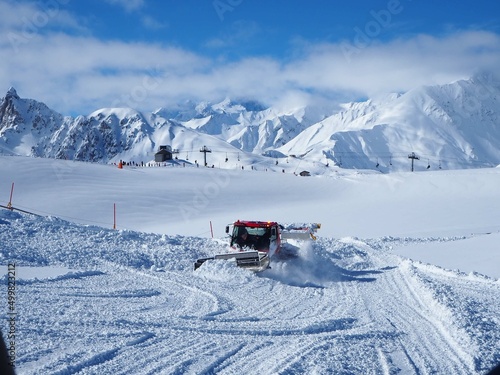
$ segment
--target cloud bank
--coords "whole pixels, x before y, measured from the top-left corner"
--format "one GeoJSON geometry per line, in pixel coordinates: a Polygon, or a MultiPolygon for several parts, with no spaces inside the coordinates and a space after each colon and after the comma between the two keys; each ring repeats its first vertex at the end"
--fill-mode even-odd
{"type": "MultiPolygon", "coordinates": [[[[298,105],[313,101],[335,102],[372,96],[382,93],[406,91],[418,86],[445,83],[471,76],[476,70],[486,70],[500,74],[500,35],[487,31],[469,30],[455,31],[442,36],[420,35],[380,42],[375,35],[332,43],[300,44],[291,59],[283,60],[267,56],[244,57],[237,60],[227,60],[222,56],[208,56],[176,46],[166,44],[98,39],[73,16],[64,10],[64,0],[52,0],[51,6],[39,7],[34,5],[0,1],[0,97],[13,85],[21,96],[35,98],[64,114],[87,114],[99,108],[111,106],[128,107],[150,111],[189,99],[198,100],[217,100],[225,97],[257,99],[267,104],[298,105]]],[[[126,10],[132,10],[141,7],[142,1],[134,1],[126,10]]]]}

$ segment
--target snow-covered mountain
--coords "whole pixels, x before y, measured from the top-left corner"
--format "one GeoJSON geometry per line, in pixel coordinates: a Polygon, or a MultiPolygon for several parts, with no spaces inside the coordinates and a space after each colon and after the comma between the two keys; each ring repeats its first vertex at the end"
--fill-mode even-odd
{"type": "Polygon", "coordinates": [[[283,154],[307,154],[311,157],[320,158],[322,153],[344,167],[388,170],[407,170],[410,162],[407,157],[414,151],[420,158],[420,168],[459,168],[497,165],[500,160],[500,82],[489,74],[480,74],[470,79],[439,86],[420,87],[401,95],[391,95],[381,99],[374,99],[361,103],[348,103],[343,110],[312,126],[297,138],[280,149],[283,154]]]}
{"type": "Polygon", "coordinates": [[[257,102],[225,100],[219,103],[203,103],[186,102],[175,108],[161,108],[149,115],[132,109],[114,108],[98,110],[87,116],[65,117],[34,100],[20,98],[14,88],[10,88],[0,104],[0,147],[2,153],[105,162],[122,160],[151,161],[160,145],[169,145],[179,151],[179,159],[193,161],[203,157],[199,152],[201,147],[206,146],[212,150],[210,162],[224,168],[233,168],[235,163],[227,163],[228,159],[241,161],[241,165],[267,162],[291,156],[311,162],[340,166],[344,168],[375,169],[385,172],[410,169],[410,162],[408,155],[416,153],[415,169],[464,168],[498,165],[500,160],[500,82],[490,74],[480,73],[469,79],[438,86],[419,87],[403,94],[393,94],[365,101],[344,104],[340,109],[319,109],[312,106],[282,110],[267,108],[257,102]]]}

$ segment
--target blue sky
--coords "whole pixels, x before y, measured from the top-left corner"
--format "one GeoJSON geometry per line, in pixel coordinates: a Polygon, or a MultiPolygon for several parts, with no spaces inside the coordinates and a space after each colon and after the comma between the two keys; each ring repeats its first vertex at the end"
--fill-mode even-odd
{"type": "Polygon", "coordinates": [[[469,77],[477,70],[489,70],[499,74],[500,58],[500,6],[498,2],[481,0],[448,1],[412,0],[361,1],[235,0],[42,0],[0,0],[0,92],[14,86],[21,97],[35,98],[64,114],[86,114],[103,107],[126,106],[145,111],[171,106],[186,99],[215,101],[227,97],[256,99],[270,105],[292,107],[313,102],[329,105],[391,92],[406,91],[421,85],[439,84],[469,77]]]}
{"type": "Polygon", "coordinates": [[[276,0],[268,1],[236,0],[114,1],[70,1],[67,8],[84,19],[87,27],[99,38],[154,42],[176,45],[193,51],[211,56],[221,55],[233,59],[256,55],[265,55],[283,59],[291,56],[300,43],[334,43],[355,38],[358,29],[369,35],[377,32],[376,39],[383,41],[425,33],[436,35],[444,35],[454,30],[483,30],[500,31],[500,5],[494,1],[439,1],[400,0],[386,1],[340,1],[324,0],[304,1],[276,0]]]}

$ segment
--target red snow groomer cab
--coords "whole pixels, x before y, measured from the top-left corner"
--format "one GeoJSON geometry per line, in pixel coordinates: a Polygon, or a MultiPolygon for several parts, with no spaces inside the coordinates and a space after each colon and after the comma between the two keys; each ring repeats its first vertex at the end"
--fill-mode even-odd
{"type": "Polygon", "coordinates": [[[262,271],[269,267],[272,256],[280,252],[283,243],[289,239],[302,240],[316,239],[314,233],[322,226],[318,223],[310,224],[296,224],[282,225],[272,221],[241,221],[239,220],[230,225],[226,226],[226,232],[230,238],[230,242],[231,252],[224,254],[219,254],[209,258],[198,259],[195,264],[195,269],[199,268],[205,261],[216,259],[235,259],[238,266],[256,271],[262,271]]]}

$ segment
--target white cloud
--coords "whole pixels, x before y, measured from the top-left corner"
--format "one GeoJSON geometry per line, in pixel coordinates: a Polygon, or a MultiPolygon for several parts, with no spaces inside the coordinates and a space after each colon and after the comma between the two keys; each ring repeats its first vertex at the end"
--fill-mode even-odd
{"type": "Polygon", "coordinates": [[[111,4],[120,6],[120,7],[124,8],[127,12],[131,12],[136,11],[140,9],[144,6],[145,1],[143,0],[104,0],[111,4]]]}
{"type": "MultiPolygon", "coordinates": [[[[423,35],[381,43],[377,40],[363,46],[344,43],[300,45],[293,58],[284,62],[268,57],[245,58],[238,61],[228,61],[223,58],[210,58],[179,48],[145,42],[105,41],[89,36],[74,36],[57,29],[53,25],[73,25],[72,31],[79,27],[78,21],[60,8],[44,29],[42,22],[39,28],[23,34],[22,18],[7,17],[3,11],[14,9],[30,20],[40,8],[0,1],[0,83],[0,97],[11,86],[15,87],[20,95],[43,101],[52,108],[64,114],[87,114],[99,108],[113,105],[128,106],[148,111],[186,99],[209,100],[226,97],[249,97],[272,103],[296,105],[302,101],[325,100],[348,100],[388,92],[405,91],[420,85],[443,83],[470,76],[477,69],[489,70],[500,74],[500,36],[491,32],[477,31],[459,31],[440,37],[423,35]],[[20,38],[12,39],[13,34],[20,38]]],[[[140,7],[143,1],[135,3],[134,7],[140,7]]]]}
{"type": "Polygon", "coordinates": [[[224,48],[230,48],[234,46],[245,44],[251,44],[254,38],[256,38],[261,32],[261,30],[257,23],[252,21],[246,21],[238,20],[240,21],[233,22],[229,30],[215,38],[210,39],[205,43],[206,47],[211,48],[219,49],[224,48]]]}
{"type": "Polygon", "coordinates": [[[147,29],[156,30],[162,29],[167,27],[168,25],[167,23],[159,21],[151,16],[146,15],[141,17],[141,22],[147,29]]]}
{"type": "Polygon", "coordinates": [[[0,43],[9,42],[14,48],[17,43],[22,43],[30,40],[33,36],[46,33],[57,30],[76,31],[82,33],[87,31],[65,8],[65,4],[70,0],[54,0],[45,2],[27,3],[21,3],[8,0],[0,0],[0,43]]]}
{"type": "Polygon", "coordinates": [[[286,77],[300,87],[323,91],[338,90],[346,90],[370,95],[382,92],[405,91],[420,85],[445,83],[449,81],[470,76],[478,68],[500,72],[500,36],[492,33],[472,31],[474,32],[460,32],[440,38],[426,35],[420,35],[413,38],[396,40],[386,43],[374,43],[364,48],[357,48],[353,45],[337,44],[311,46],[302,59],[298,59],[286,66],[286,77]]]}

